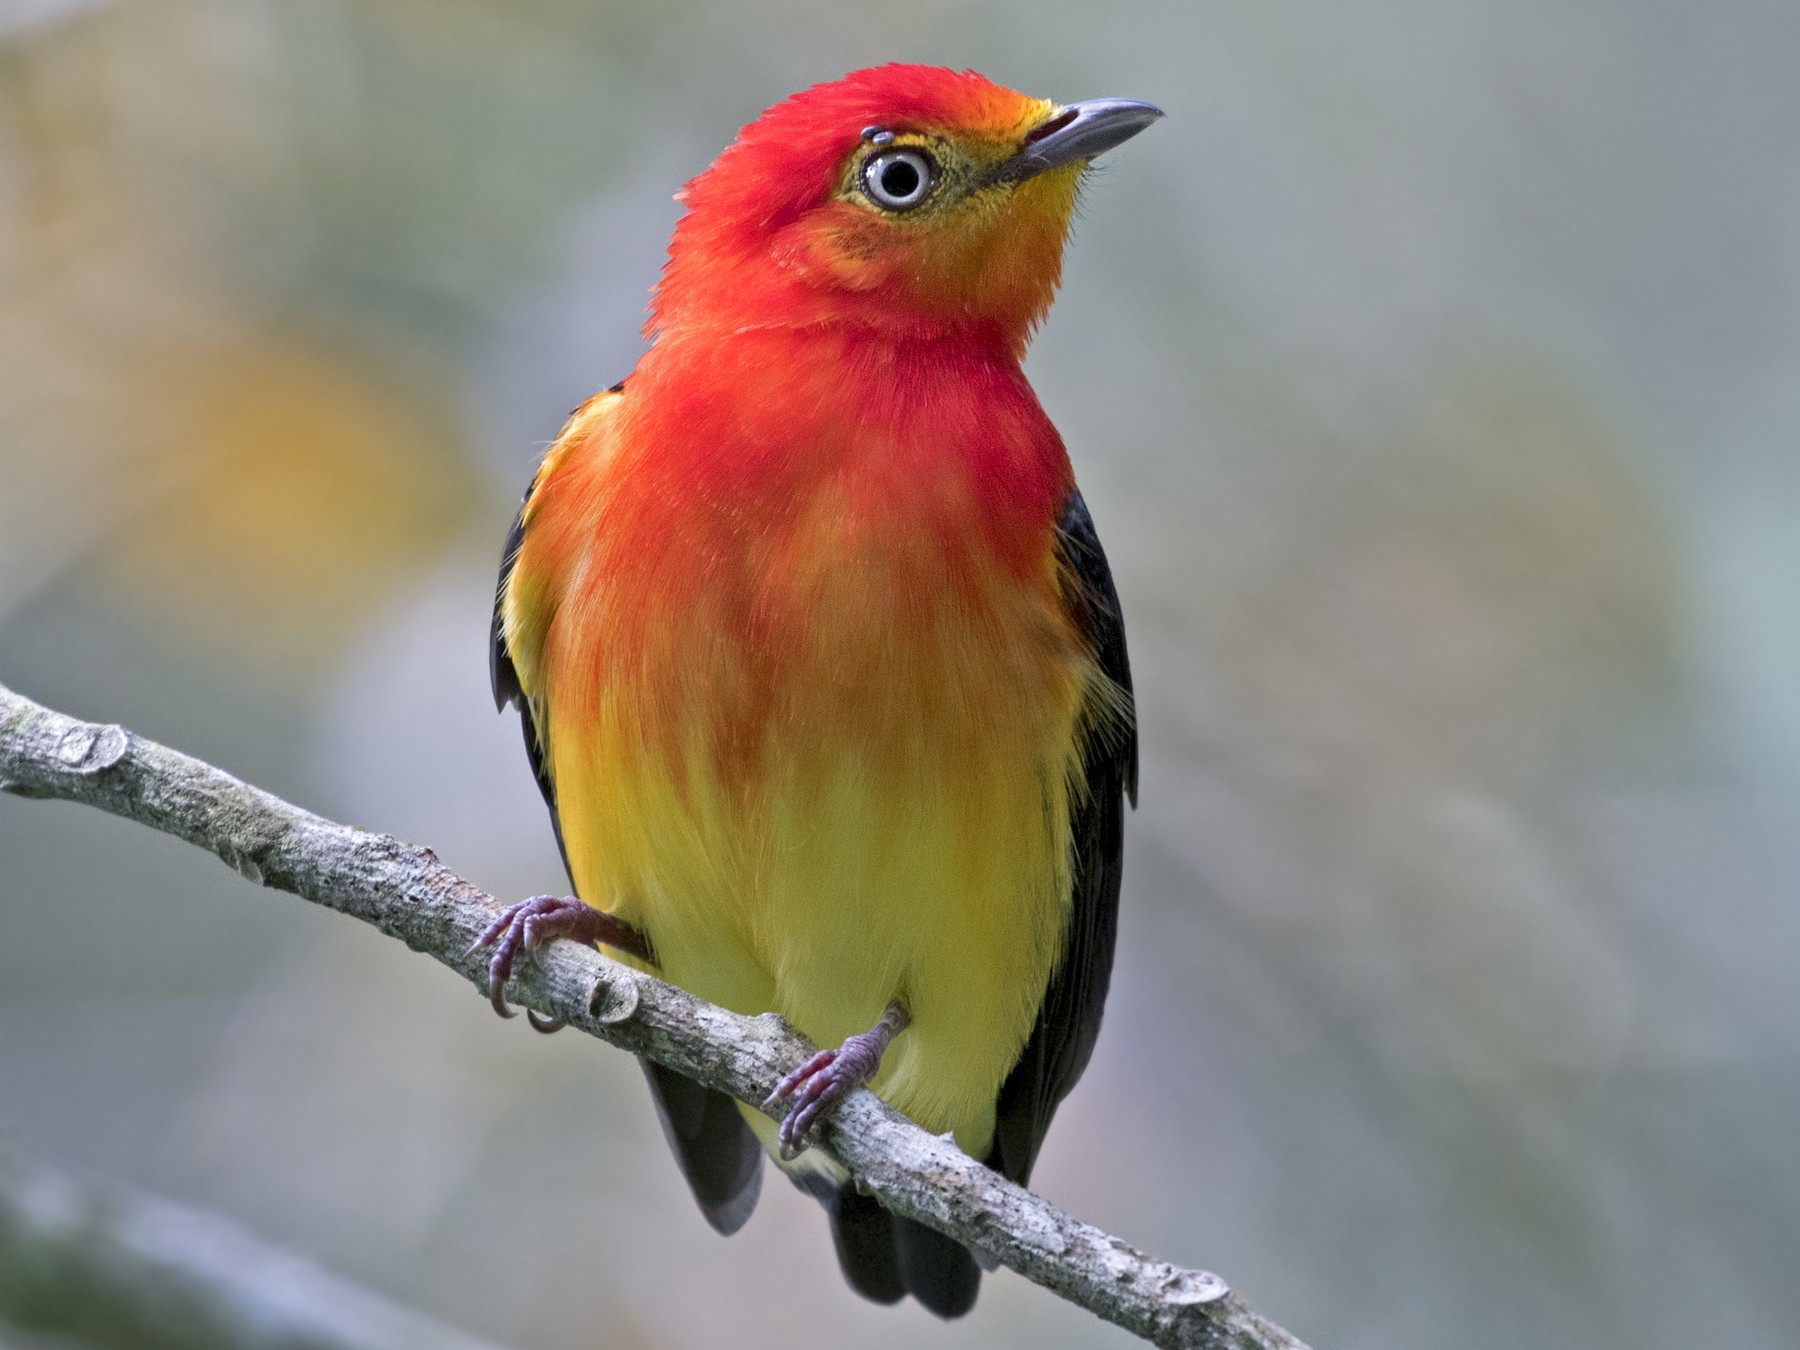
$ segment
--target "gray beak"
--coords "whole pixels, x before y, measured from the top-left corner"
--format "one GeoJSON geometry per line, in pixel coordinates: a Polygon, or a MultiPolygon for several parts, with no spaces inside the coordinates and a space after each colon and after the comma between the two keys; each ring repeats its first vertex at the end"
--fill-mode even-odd
{"type": "Polygon", "coordinates": [[[1021,181],[1064,164],[1092,159],[1127,140],[1164,115],[1162,110],[1147,102],[1117,98],[1100,98],[1071,103],[1027,134],[1022,150],[1000,164],[995,177],[1002,181],[1021,181]]]}

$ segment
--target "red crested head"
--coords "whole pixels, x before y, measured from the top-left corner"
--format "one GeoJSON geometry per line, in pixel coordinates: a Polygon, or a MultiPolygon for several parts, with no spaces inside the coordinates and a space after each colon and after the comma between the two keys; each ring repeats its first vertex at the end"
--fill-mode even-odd
{"type": "Polygon", "coordinates": [[[1147,104],[1105,99],[1063,107],[1008,90],[973,72],[891,63],[796,93],[759,116],[683,193],[688,212],[677,227],[646,331],[652,334],[682,328],[791,327],[850,324],[921,336],[964,331],[995,339],[1018,355],[1053,297],[1079,179],[1091,158],[1161,115],[1147,104]]]}

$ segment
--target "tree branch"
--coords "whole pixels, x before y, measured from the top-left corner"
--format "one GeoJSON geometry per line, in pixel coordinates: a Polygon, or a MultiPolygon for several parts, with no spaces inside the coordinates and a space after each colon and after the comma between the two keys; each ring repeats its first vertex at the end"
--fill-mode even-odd
{"type": "MultiPolygon", "coordinates": [[[[364,920],[434,958],[485,991],[485,960],[463,952],[494,915],[495,900],[441,864],[430,850],[324,820],[210,766],[113,725],[84,724],[0,687],[0,788],[21,796],[76,800],[170,833],[213,852],[248,878],[364,920]]],[[[891,1211],[918,1220],[1156,1345],[1184,1350],[1307,1350],[1302,1342],[1255,1313],[1216,1275],[1157,1261],[1012,1184],[862,1090],[847,1097],[820,1127],[820,1145],[891,1211]]],[[[742,1017],[572,942],[555,942],[521,965],[509,987],[511,999],[750,1104],[762,1102],[781,1075],[814,1049],[775,1015],[742,1017]]]]}
{"type": "Polygon", "coordinates": [[[273,1247],[218,1216],[108,1185],[88,1183],[0,1156],[0,1325],[112,1350],[497,1350],[333,1275],[311,1261],[273,1247]]]}

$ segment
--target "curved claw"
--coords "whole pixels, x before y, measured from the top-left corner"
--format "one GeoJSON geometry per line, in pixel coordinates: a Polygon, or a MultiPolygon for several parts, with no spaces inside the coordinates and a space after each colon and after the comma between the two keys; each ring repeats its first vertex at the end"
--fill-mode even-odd
{"type": "Polygon", "coordinates": [[[500,1017],[510,1019],[516,1015],[505,1002],[504,987],[511,975],[514,962],[521,946],[529,953],[535,945],[528,916],[536,898],[507,907],[465,950],[464,956],[470,956],[491,945],[495,948],[488,969],[488,994],[491,1005],[500,1017]]]}
{"type": "Polygon", "coordinates": [[[504,977],[497,978],[490,968],[489,986],[489,994],[491,1005],[499,1016],[504,1019],[512,1019],[517,1015],[507,1004],[504,997],[504,977]]]}
{"type": "Polygon", "coordinates": [[[534,1031],[547,1035],[552,1034],[564,1028],[567,1024],[557,1018],[542,1018],[532,1009],[527,1008],[526,1013],[527,1021],[534,1031]]]}
{"type": "Polygon", "coordinates": [[[501,916],[488,926],[464,952],[464,956],[472,956],[480,950],[499,941],[489,965],[488,995],[491,1005],[500,1017],[511,1020],[515,1015],[505,1001],[504,987],[510,976],[513,959],[519,942],[511,931],[517,906],[513,906],[504,911],[501,916]]]}

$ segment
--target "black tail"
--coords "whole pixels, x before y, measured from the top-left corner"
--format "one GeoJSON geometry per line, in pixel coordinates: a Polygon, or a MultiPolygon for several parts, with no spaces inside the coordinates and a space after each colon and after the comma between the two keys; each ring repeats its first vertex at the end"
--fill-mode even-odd
{"type": "MultiPolygon", "coordinates": [[[[910,1293],[928,1310],[948,1320],[966,1314],[976,1302],[982,1270],[964,1246],[917,1222],[890,1214],[879,1202],[813,1171],[791,1177],[827,1208],[840,1265],[852,1289],[874,1301],[890,1305],[910,1293]]],[[[732,1234],[750,1217],[760,1190],[762,1150],[732,1099],[646,1060],[643,1065],[663,1129],[707,1221],[721,1233],[732,1234]]]]}
{"type": "Polygon", "coordinates": [[[858,1193],[852,1184],[837,1186],[815,1173],[800,1182],[827,1207],[840,1264],[851,1287],[873,1301],[891,1304],[910,1292],[926,1309],[948,1320],[966,1314],[976,1302],[981,1272],[974,1258],[961,1244],[915,1221],[890,1214],[875,1199],[858,1193]]]}
{"type": "Polygon", "coordinates": [[[648,1060],[641,1060],[666,1137],[707,1221],[721,1234],[733,1234],[747,1221],[760,1194],[762,1149],[732,1099],[648,1060]]]}

